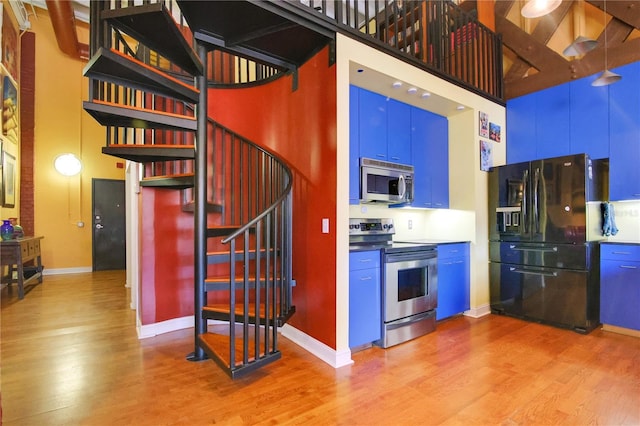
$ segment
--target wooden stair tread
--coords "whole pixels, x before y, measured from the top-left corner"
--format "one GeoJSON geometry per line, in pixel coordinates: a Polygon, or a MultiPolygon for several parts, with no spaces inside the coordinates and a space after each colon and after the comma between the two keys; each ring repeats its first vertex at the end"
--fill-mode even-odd
{"type": "MultiPolygon", "coordinates": [[[[229,340],[229,336],[215,333],[205,333],[198,336],[200,341],[204,344],[205,349],[209,349],[209,353],[216,356],[220,360],[224,362],[226,368],[231,368],[232,364],[230,359],[229,340]]],[[[237,338],[234,343],[235,345],[235,359],[233,365],[235,367],[243,365],[243,340],[237,338]]],[[[255,349],[255,345],[253,339],[248,339],[249,354],[250,354],[248,361],[251,362],[255,360],[253,356],[255,349]]]]}
{"type": "Polygon", "coordinates": [[[195,147],[192,145],[146,145],[125,144],[121,145],[112,145],[102,148],[102,153],[136,162],[151,162],[177,160],[190,160],[195,158],[195,147]]]}
{"type": "Polygon", "coordinates": [[[203,75],[203,65],[181,32],[171,15],[162,3],[150,3],[148,4],[102,11],[101,17],[116,27],[177,65],[185,71],[194,76],[203,75]]]}
{"type": "Polygon", "coordinates": [[[140,182],[141,187],[151,187],[173,189],[184,189],[194,187],[194,173],[188,173],[186,174],[182,174],[159,176],[145,177],[140,182]]]}
{"type": "Polygon", "coordinates": [[[83,72],[84,76],[146,91],[193,103],[197,102],[199,98],[199,92],[196,88],[185,83],[130,56],[116,50],[101,47],[85,67],[83,72]]]}
{"type": "MultiPolygon", "coordinates": [[[[203,307],[203,311],[210,312],[224,313],[228,314],[230,313],[229,304],[219,303],[221,304],[208,304],[203,307]]],[[[236,303],[236,308],[234,311],[237,316],[244,316],[244,304],[240,303],[236,303]]],[[[256,308],[255,303],[249,303],[248,308],[248,313],[250,317],[254,317],[256,313],[256,308]]],[[[266,311],[265,303],[261,303],[259,311],[261,314],[261,318],[264,318],[264,314],[266,311]]],[[[274,307],[273,305],[270,306],[272,313],[274,308],[274,307]]],[[[278,306],[276,304],[276,309],[278,306]]]]}
{"type": "Polygon", "coordinates": [[[160,111],[156,111],[130,106],[97,100],[83,102],[83,108],[95,119],[103,126],[129,127],[133,128],[178,130],[193,131],[197,130],[197,123],[195,117],[192,117],[160,111]]]}
{"type": "MultiPolygon", "coordinates": [[[[223,205],[207,201],[206,205],[206,209],[207,213],[221,213],[223,205]]],[[[194,213],[195,211],[195,202],[191,201],[193,202],[183,203],[181,208],[183,212],[194,213]]]]}

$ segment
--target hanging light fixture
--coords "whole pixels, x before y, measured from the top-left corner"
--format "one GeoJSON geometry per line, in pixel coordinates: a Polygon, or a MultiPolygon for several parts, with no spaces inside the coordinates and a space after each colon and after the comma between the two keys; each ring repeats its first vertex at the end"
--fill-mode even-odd
{"type": "Polygon", "coordinates": [[[588,38],[583,36],[578,36],[575,41],[570,44],[563,52],[563,55],[568,56],[578,56],[583,55],[592,50],[598,45],[597,41],[588,38]]]}
{"type": "Polygon", "coordinates": [[[605,44],[604,48],[605,58],[605,69],[598,78],[591,83],[592,86],[604,86],[609,85],[618,81],[622,78],[619,74],[614,73],[608,70],[607,45],[607,27],[606,16],[607,18],[606,9],[606,0],[604,0],[604,40],[605,44]]]}
{"type": "Polygon", "coordinates": [[[573,16],[574,34],[578,34],[578,37],[563,51],[563,55],[568,56],[581,56],[594,49],[598,45],[597,41],[586,37],[582,35],[584,27],[584,4],[583,0],[574,1],[573,10],[573,16]]]}
{"type": "Polygon", "coordinates": [[[561,4],[561,0],[528,0],[526,4],[522,7],[521,12],[522,16],[526,18],[536,18],[550,13],[554,10],[561,4]]]}

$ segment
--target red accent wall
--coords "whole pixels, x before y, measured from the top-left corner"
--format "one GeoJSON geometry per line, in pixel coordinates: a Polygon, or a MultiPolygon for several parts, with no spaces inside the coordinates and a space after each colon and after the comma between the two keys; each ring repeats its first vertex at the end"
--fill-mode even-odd
{"type": "MultiPolygon", "coordinates": [[[[330,66],[326,48],[299,69],[297,91],[292,90],[292,77],[288,76],[268,84],[244,89],[211,89],[209,93],[209,116],[230,129],[280,155],[288,162],[294,173],[293,232],[293,278],[298,282],[292,293],[296,312],[289,323],[316,339],[335,349],[336,345],[336,272],[335,233],[338,228],[336,221],[336,81],[335,66],[330,66]],[[330,218],[330,234],[321,233],[321,218],[330,218]]],[[[193,314],[193,215],[180,210],[180,191],[148,189],[142,189],[141,204],[141,290],[140,295],[142,324],[149,324],[193,314]]]]}
{"type": "Polygon", "coordinates": [[[290,321],[291,325],[331,347],[336,349],[336,229],[336,183],[337,179],[336,152],[336,79],[335,66],[329,66],[328,49],[324,49],[299,70],[297,91],[292,91],[292,77],[286,77],[269,84],[243,89],[215,89],[209,91],[209,114],[211,118],[247,138],[277,153],[288,162],[294,173],[293,222],[293,278],[298,282],[293,291],[293,301],[296,307],[296,313],[290,321]],[[330,233],[324,235],[321,231],[321,218],[330,218],[330,233]]]}

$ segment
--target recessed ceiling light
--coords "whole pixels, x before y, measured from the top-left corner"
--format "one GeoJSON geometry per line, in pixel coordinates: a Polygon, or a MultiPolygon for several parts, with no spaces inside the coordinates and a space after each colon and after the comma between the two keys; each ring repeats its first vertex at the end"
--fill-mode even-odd
{"type": "Polygon", "coordinates": [[[393,88],[400,88],[402,86],[402,82],[398,81],[395,81],[392,85],[393,88]]]}
{"type": "Polygon", "coordinates": [[[460,111],[460,110],[464,110],[466,108],[464,107],[465,106],[459,105],[455,108],[460,111]]]}
{"type": "Polygon", "coordinates": [[[407,91],[407,93],[411,94],[415,94],[417,92],[417,88],[413,87],[410,87],[407,91]]]}
{"type": "Polygon", "coordinates": [[[421,95],[422,98],[427,98],[431,96],[431,93],[427,92],[423,92],[421,95]]]}

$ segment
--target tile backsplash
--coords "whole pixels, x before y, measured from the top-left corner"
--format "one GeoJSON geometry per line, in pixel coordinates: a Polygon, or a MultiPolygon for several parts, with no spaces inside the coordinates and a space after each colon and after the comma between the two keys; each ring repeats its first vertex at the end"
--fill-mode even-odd
{"type": "Polygon", "coordinates": [[[640,244],[640,201],[620,201],[618,202],[611,202],[614,208],[615,220],[616,225],[619,231],[615,236],[611,236],[607,238],[607,241],[616,242],[636,242],[640,244]]]}

